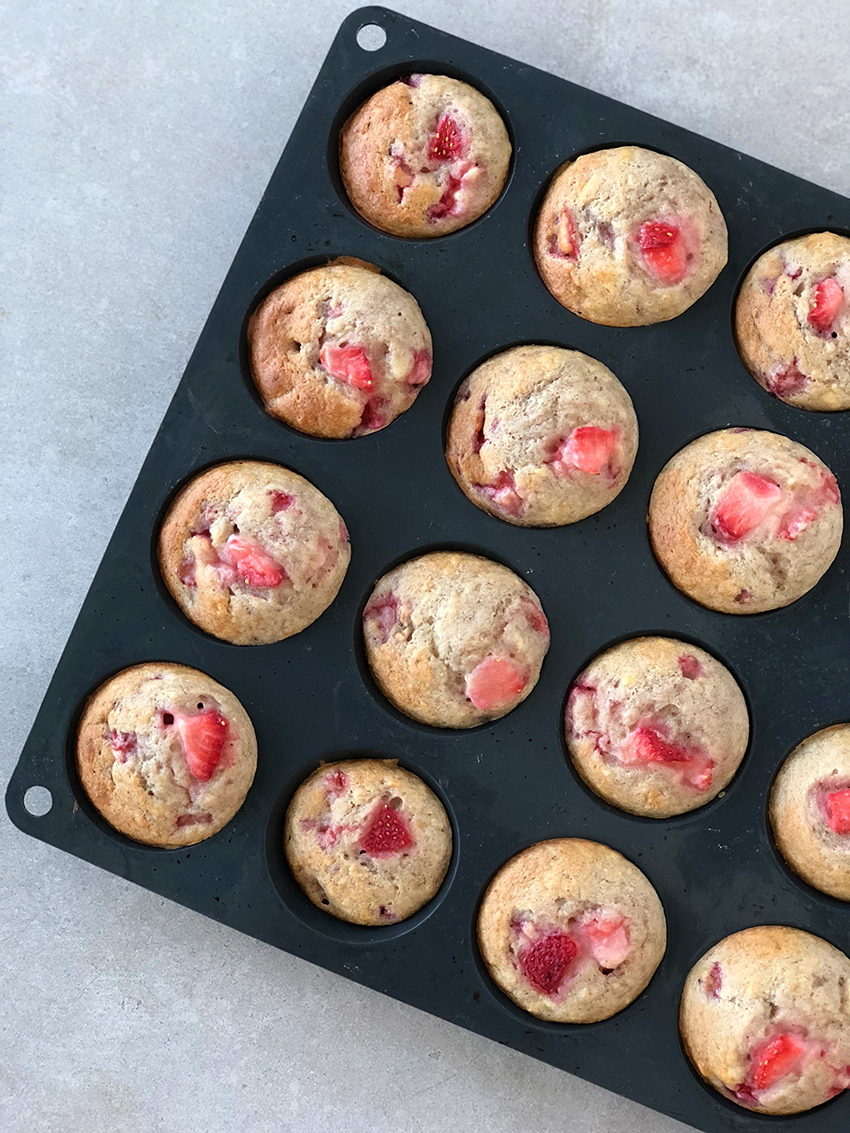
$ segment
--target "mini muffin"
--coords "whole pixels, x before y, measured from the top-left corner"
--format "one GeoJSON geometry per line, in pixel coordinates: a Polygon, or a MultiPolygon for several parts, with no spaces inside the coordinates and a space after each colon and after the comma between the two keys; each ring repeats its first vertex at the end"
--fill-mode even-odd
{"type": "Polygon", "coordinates": [[[431,375],[431,336],[415,298],[372,266],[356,260],[342,260],[295,275],[269,294],[250,319],[247,333],[253,379],[268,411],[292,427],[311,436],[338,439],[365,435],[383,429],[411,406],[431,375]]]}
{"type": "Polygon", "coordinates": [[[732,614],[755,613],[786,606],[808,592],[828,569],[839,549],[843,526],[843,510],[835,476],[812,451],[784,436],[761,430],[730,428],[704,435],[680,450],[663,468],[655,483],[649,503],[648,524],[653,548],[662,567],[679,589],[708,608],[732,614]]]}
{"type": "Polygon", "coordinates": [[[666,949],[666,923],[663,908],[654,887],[637,867],[608,846],[575,837],[543,841],[521,852],[500,869],[488,887],[479,910],[477,932],[480,951],[489,972],[499,988],[524,1010],[544,1020],[566,1023],[589,1023],[605,1019],[629,1005],[648,985],[666,949]]]}
{"type": "Polygon", "coordinates": [[[253,781],[257,762],[257,747],[253,726],[241,703],[231,692],[202,672],[176,663],[144,663],[124,670],[101,685],[86,703],[77,731],[76,764],[82,786],[100,814],[114,828],[136,841],[164,848],[194,845],[219,831],[239,810],[253,781]]]}
{"type": "Polygon", "coordinates": [[[694,171],[673,158],[638,147],[626,146],[587,153],[561,166],[548,189],[536,222],[534,245],[537,265],[546,287],[560,303],[574,313],[592,322],[613,326],[638,326],[669,320],[683,313],[710,287],[727,261],[727,229],[715,197],[694,171]]]}
{"type": "Polygon", "coordinates": [[[482,215],[496,201],[507,179],[512,151],[506,127],[491,101],[470,85],[442,75],[414,74],[404,81],[397,81],[373,95],[347,121],[341,132],[339,154],[341,178],[352,204],[365,219],[382,230],[398,236],[418,238],[440,236],[463,227],[482,215]]]}
{"type": "Polygon", "coordinates": [[[296,881],[314,905],[340,919],[362,925],[386,925],[410,917],[437,893],[448,869],[452,848],[452,828],[441,802],[419,777],[399,767],[395,760],[353,759],[321,766],[298,788],[286,813],[284,842],[287,859],[296,881]]]}
{"type": "Polygon", "coordinates": [[[770,818],[777,845],[791,868],[813,887],[842,900],[850,901],[850,724],[841,724],[824,729],[808,737],[785,760],[774,783],[770,804],[770,818]]]}
{"type": "Polygon", "coordinates": [[[698,648],[672,638],[644,637],[626,641],[602,653],[579,675],[570,691],[566,714],[566,741],[573,763],[587,785],[609,803],[640,816],[663,818],[693,810],[714,798],[732,779],[745,753],[749,736],[749,717],[743,694],[730,672],[711,655],[698,648]]]}
{"type": "Polygon", "coordinates": [[[383,576],[376,585],[364,609],[363,627],[366,656],[375,680],[388,699],[403,713],[427,725],[466,729],[507,714],[529,695],[536,684],[549,643],[548,623],[534,591],[508,568],[482,557],[458,552],[433,552],[406,562],[383,576]]]}
{"type": "Polygon", "coordinates": [[[255,461],[232,461],[209,468],[192,479],[176,496],[163,522],[159,539],[159,566],[170,593],[187,617],[206,632],[237,645],[272,643],[297,633],[311,624],[333,602],[347,570],[351,551],[346,527],[332,503],[306,479],[278,465],[255,461]]]}
{"type": "Polygon", "coordinates": [[[842,410],[850,408],[850,314],[845,296],[850,294],[850,239],[830,232],[821,232],[781,243],[762,255],[751,268],[740,290],[736,305],[735,326],[740,353],[751,374],[766,390],[791,405],[810,410],[842,410]]]}
{"type": "Polygon", "coordinates": [[[532,345],[509,349],[479,366],[460,386],[449,428],[446,456],[453,475],[468,498],[487,513],[521,526],[557,526],[575,522],[602,509],[618,495],[628,479],[637,451],[638,425],[629,395],[611,371],[583,353],[555,347],[532,345]]]}
{"type": "Polygon", "coordinates": [[[680,1006],[680,1029],[687,1054],[700,1075],[722,1095],[746,1109],[765,1114],[793,1114],[813,1108],[842,1092],[850,1083],[850,958],[823,939],[795,928],[778,925],[763,925],[740,931],[720,941],[699,960],[687,977],[680,1006]]]}

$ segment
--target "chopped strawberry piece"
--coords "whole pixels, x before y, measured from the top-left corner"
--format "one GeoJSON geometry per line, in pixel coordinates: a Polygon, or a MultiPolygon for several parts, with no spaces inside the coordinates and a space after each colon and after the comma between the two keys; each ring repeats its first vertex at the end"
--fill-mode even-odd
{"type": "Polygon", "coordinates": [[[579,257],[580,237],[571,211],[564,205],[559,214],[557,230],[550,240],[549,253],[557,257],[577,260],[579,257]]]}
{"type": "Polygon", "coordinates": [[[178,816],[175,824],[177,828],[183,827],[196,824],[210,824],[214,821],[211,813],[206,812],[198,814],[185,814],[178,816]]]}
{"type": "Polygon", "coordinates": [[[828,821],[832,831],[843,835],[850,834],[850,788],[829,794],[827,801],[828,821]]]}
{"type": "Polygon", "coordinates": [[[118,762],[122,763],[126,762],[129,754],[134,751],[137,745],[137,735],[133,732],[120,732],[113,729],[110,738],[110,744],[113,750],[118,756],[118,762]]]}
{"type": "Polygon", "coordinates": [[[320,350],[320,363],[334,377],[360,390],[371,391],[374,385],[373,377],[367,356],[361,347],[352,345],[340,346],[327,343],[320,350]]]}
{"type": "Polygon", "coordinates": [[[628,741],[629,753],[633,762],[647,762],[680,763],[688,761],[691,757],[689,752],[683,748],[664,739],[652,727],[645,725],[640,725],[629,734],[628,741]]]}
{"type": "Polygon", "coordinates": [[[791,365],[781,365],[766,376],[765,381],[768,391],[780,399],[787,397],[794,396],[802,391],[808,383],[809,378],[800,371],[795,358],[791,365]]]}
{"type": "Polygon", "coordinates": [[[640,227],[638,241],[646,266],[664,284],[675,284],[683,279],[688,269],[688,263],[685,250],[678,227],[658,221],[647,221],[640,227]]]}
{"type": "Polygon", "coordinates": [[[379,644],[385,644],[389,639],[397,623],[398,617],[398,598],[390,591],[384,596],[376,599],[368,605],[364,611],[363,620],[365,627],[369,622],[369,628],[377,639],[379,644]]]}
{"type": "Polygon", "coordinates": [[[837,281],[833,278],[828,278],[816,284],[814,300],[808,315],[808,321],[819,333],[824,334],[829,330],[844,302],[844,293],[837,281]]]}
{"type": "Polygon", "coordinates": [[[704,669],[702,665],[694,655],[688,654],[683,654],[678,659],[679,667],[682,674],[686,679],[693,680],[697,679],[704,674],[704,669]]]}
{"type": "Polygon", "coordinates": [[[803,504],[792,508],[782,519],[778,533],[779,538],[792,541],[819,515],[819,508],[803,504]]]}
{"type": "Polygon", "coordinates": [[[287,576],[285,570],[260,546],[236,535],[232,535],[226,541],[225,548],[231,564],[235,567],[238,578],[248,585],[259,588],[277,588],[287,576]]]}
{"type": "Polygon", "coordinates": [[[549,628],[546,616],[542,609],[535,604],[531,599],[523,599],[523,609],[530,626],[536,632],[549,636],[549,628]]]}
{"type": "Polygon", "coordinates": [[[333,572],[339,557],[339,549],[323,535],[319,535],[317,541],[317,556],[310,577],[311,585],[316,586],[333,572]]]}
{"type": "Polygon", "coordinates": [[[415,844],[410,832],[398,811],[388,804],[379,804],[372,813],[361,841],[361,849],[370,856],[386,856],[399,853],[415,844]]]}
{"type": "Polygon", "coordinates": [[[607,970],[613,970],[625,961],[631,950],[629,926],[623,916],[609,912],[598,912],[587,915],[580,920],[580,930],[587,939],[588,949],[600,968],[607,970]]]}
{"type": "Polygon", "coordinates": [[[339,521],[339,536],[341,543],[346,544],[350,542],[349,532],[346,525],[341,518],[339,521]]]}
{"type": "Polygon", "coordinates": [[[612,459],[619,442],[619,429],[605,429],[598,426],[580,426],[573,430],[569,437],[556,451],[551,463],[574,468],[591,475],[598,475],[605,469],[611,470],[612,459]]]}
{"type": "Polygon", "coordinates": [[[436,132],[430,136],[428,147],[428,159],[432,161],[445,162],[454,161],[464,156],[467,148],[466,140],[456,121],[449,114],[444,114],[439,121],[436,132]]]}
{"type": "Polygon", "coordinates": [[[508,660],[491,654],[480,663],[467,675],[465,685],[466,695],[476,708],[482,711],[489,711],[503,706],[511,701],[523,691],[527,682],[508,660]]]}
{"type": "Polygon", "coordinates": [[[758,527],[763,521],[782,495],[782,490],[775,481],[755,473],[742,471],[735,474],[724,489],[715,507],[712,522],[715,532],[729,542],[736,542],[758,527]]]}
{"type": "Polygon", "coordinates": [[[752,600],[752,593],[745,589],[741,589],[735,597],[734,601],[739,604],[743,605],[752,600]]]}
{"type": "Polygon", "coordinates": [[[228,721],[215,709],[209,709],[193,717],[175,713],[177,726],[190,772],[197,780],[206,781],[210,779],[220,760],[229,729],[228,721]]]}
{"type": "Polygon", "coordinates": [[[324,776],[323,783],[324,789],[328,799],[330,801],[340,796],[347,789],[349,778],[341,768],[324,776]]]}
{"type": "Polygon", "coordinates": [[[511,515],[519,514],[523,506],[523,499],[517,490],[513,471],[502,470],[492,484],[480,484],[476,485],[482,495],[490,499],[497,508],[511,515]]]}
{"type": "Polygon", "coordinates": [[[519,953],[517,958],[520,969],[530,985],[543,994],[553,996],[557,993],[567,974],[570,965],[578,953],[578,946],[568,934],[555,931],[548,934],[530,944],[519,953]]]}
{"type": "Polygon", "coordinates": [[[708,998],[718,999],[722,984],[722,970],[719,962],[714,962],[708,974],[703,982],[705,993],[708,998]]]}
{"type": "Polygon", "coordinates": [[[393,175],[393,179],[397,192],[398,203],[402,202],[406,190],[413,182],[415,178],[415,173],[402,156],[395,157],[395,167],[393,175]]]}
{"type": "Polygon", "coordinates": [[[457,202],[456,198],[461,187],[462,179],[450,173],[447,180],[446,186],[438,202],[428,208],[427,217],[430,222],[442,219],[446,216],[455,214],[457,202]]]}
{"type": "Polygon", "coordinates": [[[424,348],[414,351],[412,368],[405,379],[406,384],[413,386],[421,386],[427,383],[431,375],[432,363],[432,356],[430,350],[424,348]]]}
{"type": "Polygon", "coordinates": [[[194,555],[190,553],[182,559],[178,567],[177,575],[179,580],[183,585],[194,588],[197,585],[195,575],[196,561],[194,555]]]}
{"type": "Polygon", "coordinates": [[[372,397],[364,404],[360,421],[355,431],[358,435],[362,435],[380,430],[387,425],[388,419],[382,408],[385,404],[385,399],[380,397],[372,397]]]}
{"type": "Polygon", "coordinates": [[[295,503],[295,497],[289,493],[284,492],[277,490],[270,491],[271,499],[271,510],[274,515],[281,511],[289,509],[295,503]]]}
{"type": "Polygon", "coordinates": [[[781,1033],[756,1049],[752,1057],[750,1076],[753,1087],[757,1090],[767,1090],[798,1068],[806,1052],[806,1045],[795,1036],[785,1033],[781,1033]]]}

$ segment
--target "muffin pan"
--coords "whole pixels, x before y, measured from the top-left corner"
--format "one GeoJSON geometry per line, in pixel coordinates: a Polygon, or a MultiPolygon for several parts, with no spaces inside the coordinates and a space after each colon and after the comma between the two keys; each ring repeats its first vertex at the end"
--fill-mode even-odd
{"type": "Polygon", "coordinates": [[[770,838],[766,809],[772,778],[789,750],[815,730],[849,718],[847,547],[815,589],[787,609],[744,617],[721,615],[696,605],[673,588],[651,556],[644,513],[654,478],[672,454],[703,432],[732,424],[771,429],[807,444],[850,487],[850,417],[803,412],[770,397],[748,376],[731,334],[734,294],[747,268],[767,246],[807,230],[850,230],[850,201],[741,154],[584,89],[380,8],[363,8],[345,19],[233,263],[102,561],[7,791],[8,814],[23,831],[246,933],[660,1110],[705,1131],[775,1129],[837,1133],[850,1125],[850,1094],[793,1119],[765,1119],[730,1104],[696,1078],[681,1049],[676,1016],[683,982],[693,963],[720,938],[754,924],[783,923],[812,931],[846,951],[850,937],[850,907],[811,890],[784,866],[770,838]],[[640,447],[631,479],[612,505],[574,526],[547,530],[514,528],[473,507],[455,483],[443,458],[445,422],[460,380],[487,357],[512,345],[537,342],[577,348],[609,366],[631,393],[640,425],[640,447]],[[569,314],[546,290],[534,267],[530,236],[545,185],[563,160],[585,150],[628,141],[674,155],[695,170],[716,194],[729,226],[730,262],[703,299],[670,323],[630,329],[600,327],[569,314]],[[169,598],[156,564],[156,538],[164,510],[182,483],[210,463],[240,457],[276,461],[307,477],[334,502],[351,531],[352,563],[334,605],[304,632],[277,644],[240,648],[207,636],[187,621],[169,598]],[[635,1003],[608,1021],[583,1026],[542,1023],[510,1003],[487,976],[475,942],[476,910],[491,876],[511,856],[539,839],[570,835],[607,843],[640,867],[658,891],[668,916],[669,945],[659,971],[635,1003]],[[584,787],[566,756],[561,720],[568,685],[591,657],[614,642],[641,634],[675,635],[705,648],[730,668],[748,695],[753,735],[741,769],[721,798],[670,821],[640,819],[608,806],[584,787]],[[78,783],[74,763],[75,730],[86,695],[120,668],[147,660],[169,660],[201,668],[234,692],[254,720],[259,746],[258,776],[239,814],[221,833],[190,849],[154,850],[121,837],[99,818],[78,783]],[[504,562],[533,585],[549,618],[553,639],[536,689],[517,709],[497,722],[462,733],[420,726],[389,707],[367,673],[360,635],[360,613],[376,579],[408,557],[439,546],[469,550],[504,562]],[[343,254],[374,263],[416,297],[434,336],[434,373],[412,408],[384,431],[351,441],[322,441],[295,433],[263,412],[246,364],[245,324],[260,300],[288,275],[343,254]],[[434,788],[448,810],[455,836],[453,859],[438,897],[408,921],[375,930],[338,922],[311,906],[287,872],[282,846],[283,814],[295,787],[320,763],[359,752],[397,758],[434,788]],[[500,199],[481,219],[451,235],[418,243],[380,233],[362,220],[344,198],[335,155],[339,128],[354,108],[382,85],[417,70],[455,75],[484,91],[504,116],[514,145],[513,169],[500,199]],[[357,40],[366,25],[383,28],[387,42],[372,52],[357,40]]]}

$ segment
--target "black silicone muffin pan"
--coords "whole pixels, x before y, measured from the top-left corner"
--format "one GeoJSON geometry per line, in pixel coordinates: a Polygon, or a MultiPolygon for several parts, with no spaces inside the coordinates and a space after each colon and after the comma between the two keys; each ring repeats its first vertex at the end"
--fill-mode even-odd
{"type": "Polygon", "coordinates": [[[838,1133],[850,1127],[850,1093],[796,1118],[749,1115],[700,1083],[683,1054],[677,1030],[677,1005],[686,972],[707,948],[731,932],[760,923],[784,923],[810,930],[846,950],[850,944],[850,908],[807,887],[783,866],[769,835],[765,800],[781,760],[806,734],[849,717],[847,548],[813,591],[786,610],[746,617],[719,615],[696,605],[672,587],[652,557],[644,517],[653,480],[670,455],[705,431],[733,424],[772,429],[810,446],[850,490],[850,415],[806,413],[769,397],[745,371],[735,348],[730,320],[737,287],[750,262],[771,243],[808,230],[850,230],[848,200],[670,124],[381,8],[364,8],[345,19],[231,268],[102,561],[8,788],[7,811],[22,830],[246,933],[709,1131],[776,1129],[838,1133]],[[640,422],[640,448],[630,482],[609,508],[571,527],[543,530],[513,528],[476,509],[455,485],[442,456],[446,412],[460,379],[491,353],[527,341],[556,343],[582,350],[609,366],[629,390],[640,422]],[[730,262],[704,298],[672,322],[628,330],[596,326],[565,311],[547,292],[534,267],[529,234],[543,189],[560,162],[581,151],[627,141],[672,154],[694,169],[715,193],[729,226],[730,262]],[[193,627],[174,606],[159,577],[154,550],[158,524],[174,491],[202,466],[237,456],[277,461],[308,477],[336,504],[351,531],[352,563],[335,604],[309,629],[279,644],[248,648],[221,643],[193,627]],[[542,837],[582,835],[615,847],[644,870],[662,898],[670,926],[668,951],[650,986],[630,1007],[608,1021],[584,1026],[545,1024],[512,1005],[491,983],[475,947],[476,906],[492,874],[512,855],[542,837]],[[616,640],[643,633],[675,634],[705,647],[728,665],[746,690],[753,723],[750,748],[739,773],[722,798],[669,822],[638,819],[606,805],[582,785],[567,759],[562,737],[563,700],[570,681],[595,653],[616,640]],[[240,813],[221,833],[187,850],[145,848],[115,833],[93,810],[75,778],[73,737],[86,695],[118,669],[145,660],[170,660],[201,668],[235,692],[253,718],[259,742],[258,776],[240,813]],[[494,724],[459,733],[417,725],[390,708],[365,672],[358,624],[372,583],[392,564],[434,547],[460,547],[504,562],[532,584],[549,616],[553,638],[538,686],[519,708],[494,724]],[[384,431],[352,441],[321,441],[293,432],[263,412],[245,362],[247,315],[275,282],[340,254],[370,260],[417,297],[434,337],[434,375],[411,409],[384,431]],[[396,757],[438,791],[452,819],[456,840],[451,870],[438,896],[417,915],[395,926],[370,930],[338,922],[311,906],[288,874],[281,846],[283,812],[296,786],[322,761],[360,752],[396,757]],[[515,148],[511,174],[499,201],[482,218],[453,235],[419,242],[384,235],[361,220],[344,197],[336,161],[337,130],[354,108],[382,85],[415,71],[449,73],[482,89],[504,116],[515,148]],[[24,799],[32,787],[48,788],[53,802],[47,814],[32,814],[24,799]],[[365,24],[384,29],[387,42],[371,52],[357,42],[365,24]]]}

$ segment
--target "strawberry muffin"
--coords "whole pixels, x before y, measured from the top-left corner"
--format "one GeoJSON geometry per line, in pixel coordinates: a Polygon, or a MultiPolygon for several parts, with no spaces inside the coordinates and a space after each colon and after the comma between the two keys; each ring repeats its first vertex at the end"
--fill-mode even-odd
{"type": "Polygon", "coordinates": [[[340,134],[339,157],[341,178],[352,204],[365,219],[383,231],[402,237],[423,238],[445,235],[471,223],[491,207],[500,194],[508,176],[512,148],[504,123],[490,100],[468,84],[442,75],[415,74],[396,82],[374,94],[347,121],[340,134]]]}
{"type": "Polygon", "coordinates": [[[732,674],[710,654],[684,642],[664,637],[643,637],[623,642],[599,655],[571,686],[566,713],[566,739],[570,756],[581,777],[593,791],[608,802],[634,814],[660,819],[684,813],[707,803],[728,785],[742,761],[749,740],[749,717],[744,697],[732,674]]]}
{"type": "Polygon", "coordinates": [[[649,531],[655,555],[675,585],[702,605],[725,613],[750,614],[787,606],[809,591],[828,569],[839,549],[844,522],[839,490],[834,475],[812,451],[784,436],[761,430],[730,428],[704,435],[682,449],[661,469],[650,498],[648,517],[649,531]]]}
{"type": "Polygon", "coordinates": [[[379,688],[400,711],[423,724],[452,728],[467,728],[502,717],[526,698],[535,686],[550,641],[547,620],[533,590],[508,568],[485,558],[458,552],[433,552],[403,563],[378,581],[363,611],[363,628],[366,657],[379,688]]]}
{"type": "Polygon", "coordinates": [[[446,456],[451,472],[468,498],[483,510],[510,523],[525,526],[557,526],[576,522],[600,510],[613,500],[626,484],[637,453],[638,423],[628,393],[608,368],[581,352],[549,346],[531,345],[509,349],[479,366],[459,388],[448,432],[446,456]]]}
{"type": "Polygon", "coordinates": [[[756,261],[745,279],[738,296],[735,317],[737,343],[744,362],[753,376],[766,390],[787,403],[807,410],[844,410],[850,408],[850,312],[845,296],[850,294],[850,239],[830,232],[820,232],[785,242],[769,250],[756,261]]]}
{"type": "Polygon", "coordinates": [[[823,729],[804,740],[786,759],[775,780],[770,801],[770,818],[776,843],[791,868],[813,887],[841,900],[850,901],[850,724],[842,724],[823,729]]]}
{"type": "Polygon", "coordinates": [[[537,219],[534,240],[536,264],[549,291],[565,308],[592,322],[613,326],[638,326],[669,320],[683,313],[710,287],[727,261],[727,228],[715,197],[694,171],[673,158],[638,147],[625,146],[588,153],[562,165],[547,191],[537,219]]]}
{"type": "Polygon", "coordinates": [[[539,1018],[562,1023],[588,1023],[603,1020],[628,1006],[648,985],[666,949],[666,923],[663,908],[654,887],[637,867],[608,846],[573,837],[543,841],[521,852],[500,869],[488,887],[479,910],[477,931],[480,953],[494,982],[520,1007],[539,1018]]]}
{"type": "Polygon", "coordinates": [[[196,476],[178,493],[167,513],[159,535],[159,565],[170,593],[187,617],[206,632],[234,644],[251,645],[275,642],[296,634],[314,622],[334,600],[351,560],[347,528],[331,502],[305,478],[275,464],[255,461],[234,461],[214,466],[196,476]]]}
{"type": "Polygon", "coordinates": [[[206,674],[180,664],[145,663],[124,670],[104,683],[87,701],[77,731],[76,762],[81,784],[97,810],[112,827],[136,841],[163,848],[193,845],[218,832],[238,812],[252,783],[257,765],[257,747],[253,725],[241,704],[233,694],[206,674]]]}
{"type": "Polygon", "coordinates": [[[798,929],[775,924],[749,928],[723,939],[699,960],[687,977],[681,1001],[680,1028],[686,1051],[698,1073],[725,1097],[750,1111],[777,1115],[799,1113],[819,1105],[845,1090],[850,1082],[850,959],[827,941],[798,929]]]}
{"type": "Polygon", "coordinates": [[[284,845],[287,859],[295,879],[313,904],[339,919],[362,925],[386,925],[401,921],[416,912],[437,893],[447,872],[452,852],[452,828],[442,803],[419,777],[399,767],[396,761],[363,758],[323,765],[298,788],[286,812],[284,845]]]}
{"type": "Polygon", "coordinates": [[[295,275],[269,294],[250,318],[247,335],[253,379],[268,412],[303,433],[317,437],[338,439],[362,436],[383,429],[411,406],[431,375],[431,336],[415,298],[372,266],[357,260],[343,260],[295,275]]]}

